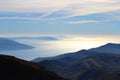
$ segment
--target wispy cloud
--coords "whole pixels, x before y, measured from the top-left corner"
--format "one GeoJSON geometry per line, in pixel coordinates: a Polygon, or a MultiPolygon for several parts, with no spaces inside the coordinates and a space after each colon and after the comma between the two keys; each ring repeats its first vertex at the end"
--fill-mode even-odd
{"type": "MultiPolygon", "coordinates": [[[[120,11],[120,4],[119,6],[120,0],[0,0],[0,12],[5,12],[22,13],[40,13],[40,14],[42,13],[43,15],[38,18],[28,18],[12,17],[8,17],[0,18],[1,19],[20,19],[24,20],[22,19],[29,20],[40,20],[40,17],[43,18],[48,18],[46,17],[56,13],[57,14],[56,12],[61,12],[66,13],[61,16],[63,17],[57,17],[54,19],[64,19],[77,16],[82,16],[94,14],[101,14],[109,12],[109,14],[113,11],[118,10],[120,13],[119,9],[120,11]]],[[[90,22],[95,22],[93,21],[83,21],[81,22],[83,23],[90,22]]],[[[76,23],[81,23],[79,21],[76,23]]],[[[74,23],[73,21],[72,23],[74,23]]],[[[52,21],[52,18],[51,19],[52,21]]]]}
{"type": "Polygon", "coordinates": [[[21,17],[16,17],[12,16],[14,17],[0,17],[0,20],[43,20],[43,19],[39,17],[37,18],[33,18],[21,17]]]}
{"type": "Polygon", "coordinates": [[[82,20],[80,21],[75,21],[67,22],[67,24],[78,24],[91,23],[99,23],[101,21],[91,20],[82,20]]]}

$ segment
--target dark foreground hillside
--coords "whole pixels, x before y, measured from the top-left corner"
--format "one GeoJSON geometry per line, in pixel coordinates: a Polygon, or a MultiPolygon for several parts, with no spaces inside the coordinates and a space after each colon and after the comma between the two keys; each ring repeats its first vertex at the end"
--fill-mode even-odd
{"type": "Polygon", "coordinates": [[[16,57],[8,56],[0,55],[0,80],[66,80],[64,79],[63,78],[58,76],[54,73],[47,70],[40,65],[39,66],[35,63],[30,62],[15,58],[16,57]]]}

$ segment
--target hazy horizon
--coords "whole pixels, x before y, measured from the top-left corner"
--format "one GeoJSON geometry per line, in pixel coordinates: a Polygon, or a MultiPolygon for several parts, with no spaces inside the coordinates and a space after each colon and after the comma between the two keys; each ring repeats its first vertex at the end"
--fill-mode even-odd
{"type": "MultiPolygon", "coordinates": [[[[42,46],[45,48],[37,50],[36,54],[41,54],[41,56],[51,56],[68,52],[73,52],[78,50],[91,48],[94,47],[105,44],[106,43],[120,43],[120,35],[119,37],[120,31],[120,4],[119,6],[120,1],[118,0],[74,0],[76,1],[70,0],[21,0],[0,0],[0,37],[6,38],[21,37],[32,37],[51,36],[55,39],[59,39],[57,40],[52,42],[48,41],[41,41],[35,44],[39,45],[39,47],[42,46]]],[[[34,40],[33,43],[29,43],[30,41],[31,40],[26,41],[18,40],[19,41],[29,45],[34,44],[34,40]]],[[[32,58],[37,56],[35,56],[30,54],[27,54],[32,58]]],[[[19,53],[18,55],[25,57],[19,53]]],[[[9,54],[15,54],[11,52],[10,52],[9,54]]],[[[39,57],[40,57],[40,55],[36,55],[39,57]]]]}
{"type": "MultiPolygon", "coordinates": [[[[62,38],[64,37],[60,38],[57,37],[55,38],[59,40],[47,40],[33,39],[36,37],[29,37],[28,40],[26,36],[26,38],[24,37],[15,37],[11,40],[14,40],[20,43],[25,43],[23,44],[29,45],[34,47],[36,48],[26,50],[22,50],[8,51],[4,51],[0,52],[0,54],[10,55],[15,56],[22,59],[28,60],[32,60],[38,57],[50,57],[63,54],[68,53],[70,53],[78,51],[84,49],[88,49],[93,48],[109,43],[118,43],[119,45],[119,41],[120,39],[117,40],[109,38],[106,39],[102,37],[80,37],[76,36],[78,37],[66,37],[62,38]]],[[[10,38],[9,36],[8,40],[10,38]]]]}

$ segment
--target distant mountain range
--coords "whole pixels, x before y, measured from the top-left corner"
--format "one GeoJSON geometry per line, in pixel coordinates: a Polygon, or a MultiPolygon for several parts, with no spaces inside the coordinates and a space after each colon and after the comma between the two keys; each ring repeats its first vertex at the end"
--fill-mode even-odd
{"type": "Polygon", "coordinates": [[[77,52],[71,53],[69,53],[53,57],[43,58],[38,58],[34,60],[33,61],[39,64],[44,66],[45,67],[49,70],[52,71],[65,78],[69,78],[71,80],[120,80],[120,53],[119,55],[120,44],[108,43],[108,44],[95,48],[94,48],[87,50],[82,50],[77,52]]]}
{"type": "Polygon", "coordinates": [[[0,80],[67,80],[57,75],[53,72],[49,71],[40,65],[39,65],[35,63],[26,61],[16,58],[12,56],[10,56],[0,55],[0,80]]]}
{"type": "Polygon", "coordinates": [[[64,57],[66,58],[66,57],[69,57],[69,58],[74,56],[75,59],[76,59],[76,57],[79,58],[86,56],[90,54],[90,52],[100,52],[100,53],[114,53],[114,54],[120,54],[120,44],[116,44],[116,43],[108,43],[108,44],[103,45],[99,47],[96,47],[96,48],[91,48],[91,49],[85,50],[85,49],[81,50],[80,51],[76,52],[75,53],[78,53],[78,54],[74,54],[74,52],[73,53],[66,53],[66,54],[59,55],[54,57],[38,57],[38,58],[36,58],[36,59],[32,60],[33,62],[40,62],[40,61],[44,61],[44,60],[55,60],[55,59],[64,58],[64,57]],[[86,52],[86,51],[89,51],[89,52],[86,52]],[[79,54],[79,53],[81,53],[79,54]],[[86,54],[88,54],[86,55],[86,54]],[[77,56],[75,57],[75,56],[77,56]]]}
{"type": "Polygon", "coordinates": [[[50,41],[54,41],[58,40],[58,38],[50,36],[44,36],[40,37],[14,37],[9,39],[17,40],[16,39],[29,40],[41,40],[50,41]]]}
{"type": "Polygon", "coordinates": [[[4,51],[17,50],[27,49],[31,49],[34,48],[34,47],[24,44],[16,42],[16,41],[5,38],[0,38],[0,51],[4,51]]]}

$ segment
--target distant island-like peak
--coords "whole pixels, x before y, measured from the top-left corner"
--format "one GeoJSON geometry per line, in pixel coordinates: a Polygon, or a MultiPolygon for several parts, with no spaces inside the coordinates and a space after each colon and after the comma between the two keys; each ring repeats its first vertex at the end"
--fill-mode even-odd
{"type": "Polygon", "coordinates": [[[34,47],[24,44],[20,43],[16,41],[5,38],[0,38],[0,51],[6,51],[19,50],[26,49],[30,49],[34,48],[34,47]]]}

